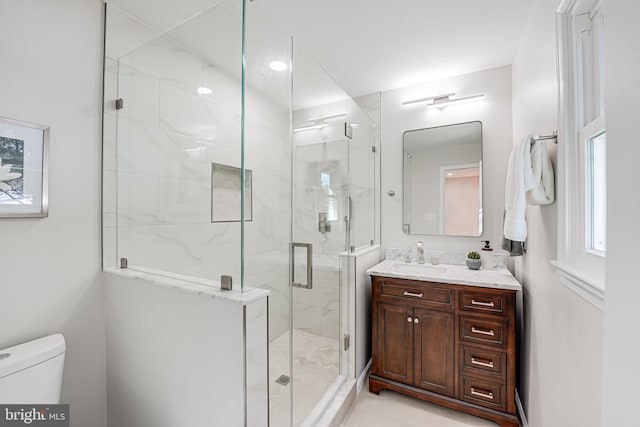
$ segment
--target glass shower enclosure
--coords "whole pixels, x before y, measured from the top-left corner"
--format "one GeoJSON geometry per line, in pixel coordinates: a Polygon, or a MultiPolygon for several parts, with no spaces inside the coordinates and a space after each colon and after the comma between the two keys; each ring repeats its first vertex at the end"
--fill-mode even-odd
{"type": "Polygon", "coordinates": [[[269,426],[295,426],[318,421],[341,388],[355,380],[353,345],[355,289],[349,271],[350,253],[374,244],[375,140],[374,123],[305,50],[253,1],[225,0],[162,33],[144,24],[144,16],[134,18],[111,4],[107,8],[105,73],[103,246],[105,267],[117,267],[124,258],[131,269],[220,287],[221,276],[231,276],[235,291],[263,288],[269,290],[269,426]]]}

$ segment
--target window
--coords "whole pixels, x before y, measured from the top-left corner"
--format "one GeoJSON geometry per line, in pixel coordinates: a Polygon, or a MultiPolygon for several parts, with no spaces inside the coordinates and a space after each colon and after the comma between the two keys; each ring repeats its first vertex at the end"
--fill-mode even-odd
{"type": "Polygon", "coordinates": [[[321,186],[325,192],[326,196],[327,221],[338,221],[338,201],[334,191],[331,187],[331,175],[321,171],[320,176],[321,186]]]}
{"type": "Polygon", "coordinates": [[[604,52],[605,20],[602,10],[603,1],[591,0],[569,0],[562,3],[559,11],[558,42],[560,73],[560,132],[558,170],[558,200],[559,204],[558,227],[558,259],[555,263],[560,273],[561,282],[601,308],[604,297],[604,272],[606,252],[606,195],[607,191],[606,172],[606,126],[604,94],[604,52]]]}
{"type": "Polygon", "coordinates": [[[586,154],[587,162],[586,169],[587,173],[586,180],[586,209],[587,226],[586,231],[586,249],[600,255],[606,255],[606,132],[603,131],[587,140],[586,149],[586,154]]]}

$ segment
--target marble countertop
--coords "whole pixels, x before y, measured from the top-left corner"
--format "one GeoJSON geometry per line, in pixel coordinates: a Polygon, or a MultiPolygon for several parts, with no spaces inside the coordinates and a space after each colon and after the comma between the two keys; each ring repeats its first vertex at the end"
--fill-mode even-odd
{"type": "Polygon", "coordinates": [[[392,260],[386,260],[367,270],[367,274],[371,276],[378,276],[414,280],[421,280],[442,283],[521,291],[523,287],[510,272],[508,269],[482,270],[471,270],[465,266],[459,265],[441,264],[437,265],[410,263],[405,263],[392,260]]]}
{"type": "Polygon", "coordinates": [[[164,275],[141,270],[131,269],[105,268],[104,272],[110,274],[139,280],[143,280],[154,285],[175,289],[185,292],[212,298],[227,300],[241,304],[246,305],[269,295],[269,291],[264,289],[256,288],[247,289],[243,292],[238,289],[234,289],[230,291],[225,291],[220,288],[220,283],[216,281],[187,277],[164,275]]]}

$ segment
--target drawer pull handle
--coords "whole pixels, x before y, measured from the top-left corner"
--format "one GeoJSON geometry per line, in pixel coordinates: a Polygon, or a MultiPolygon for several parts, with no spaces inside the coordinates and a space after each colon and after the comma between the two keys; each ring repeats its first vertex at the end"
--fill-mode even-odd
{"type": "Polygon", "coordinates": [[[487,302],[477,301],[472,299],[471,304],[473,305],[485,307],[491,307],[491,308],[495,307],[495,303],[493,302],[487,302]]]}
{"type": "Polygon", "coordinates": [[[420,319],[419,318],[415,318],[414,321],[415,324],[419,324],[420,323],[420,319]]]}
{"type": "Polygon", "coordinates": [[[479,329],[475,327],[472,327],[471,330],[472,333],[480,334],[485,335],[491,336],[495,336],[495,332],[492,330],[479,329]]]}
{"type": "Polygon", "coordinates": [[[412,323],[413,321],[412,317],[407,317],[407,321],[408,323],[412,323]]]}
{"type": "Polygon", "coordinates": [[[493,400],[494,398],[494,396],[492,392],[485,392],[478,390],[474,389],[476,388],[471,387],[471,395],[473,395],[493,400]]]}
{"type": "Polygon", "coordinates": [[[406,296],[421,298],[423,297],[423,293],[413,293],[408,291],[404,291],[403,295],[406,296]]]}
{"type": "Polygon", "coordinates": [[[475,357],[472,357],[471,359],[471,363],[475,365],[477,365],[490,368],[494,368],[494,364],[493,361],[480,359],[475,357]]]}

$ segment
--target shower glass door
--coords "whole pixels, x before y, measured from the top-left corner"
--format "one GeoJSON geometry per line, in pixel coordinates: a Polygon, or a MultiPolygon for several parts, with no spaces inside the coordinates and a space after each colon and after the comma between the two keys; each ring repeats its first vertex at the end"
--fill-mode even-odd
{"type": "MultiPolygon", "coordinates": [[[[293,425],[301,425],[306,418],[314,419],[332,396],[330,391],[345,377],[340,375],[340,339],[342,335],[340,328],[340,254],[348,243],[347,220],[349,207],[348,192],[348,144],[344,139],[294,146],[293,234],[292,325],[293,425]],[[313,274],[308,279],[307,272],[313,274]]],[[[322,130],[308,130],[312,134],[320,138],[322,130]]]]}
{"type": "Polygon", "coordinates": [[[259,2],[244,1],[243,13],[245,21],[243,91],[243,166],[253,174],[251,219],[245,218],[243,225],[243,285],[245,290],[256,287],[270,290],[268,309],[269,349],[269,422],[271,427],[284,427],[317,424],[342,387],[355,385],[355,345],[349,340],[355,324],[354,297],[351,250],[370,243],[373,208],[371,145],[372,125],[369,119],[313,58],[261,10],[259,2]]]}
{"type": "Polygon", "coordinates": [[[312,423],[321,416],[337,390],[346,379],[342,357],[346,322],[340,321],[346,309],[346,301],[341,294],[341,256],[350,246],[349,217],[352,206],[349,196],[349,139],[344,133],[349,114],[349,98],[307,52],[294,43],[293,50],[293,92],[292,238],[291,319],[292,425],[297,427],[305,422],[312,423]]]}

